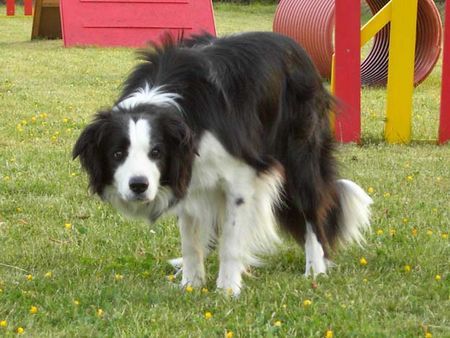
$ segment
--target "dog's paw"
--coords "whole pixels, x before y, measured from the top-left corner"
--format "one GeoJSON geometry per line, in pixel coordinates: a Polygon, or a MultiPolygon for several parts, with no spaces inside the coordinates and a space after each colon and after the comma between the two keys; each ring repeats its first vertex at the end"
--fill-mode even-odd
{"type": "Polygon", "coordinates": [[[219,277],[217,281],[217,287],[218,291],[223,293],[224,295],[229,296],[237,297],[241,294],[242,284],[240,276],[238,277],[240,278],[221,278],[219,277]]]}

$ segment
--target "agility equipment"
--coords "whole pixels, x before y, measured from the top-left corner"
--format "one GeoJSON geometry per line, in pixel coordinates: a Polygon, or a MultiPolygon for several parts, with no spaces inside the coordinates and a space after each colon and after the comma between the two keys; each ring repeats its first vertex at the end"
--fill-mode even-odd
{"type": "MultiPolygon", "coordinates": [[[[390,143],[409,143],[411,139],[411,115],[414,84],[419,84],[430,73],[438,58],[441,50],[442,27],[438,12],[431,0],[410,0],[372,1],[372,10],[376,5],[385,4],[360,30],[359,24],[360,8],[360,1],[345,0],[308,2],[313,9],[320,5],[324,13],[320,27],[320,14],[305,7],[300,11],[306,18],[316,15],[316,19],[300,22],[295,16],[299,11],[294,9],[301,5],[305,5],[306,1],[298,0],[282,0],[280,6],[291,10],[284,13],[290,18],[279,17],[282,11],[278,10],[274,23],[274,30],[280,31],[281,22],[288,21],[297,22],[297,30],[292,28],[290,32],[280,32],[291,36],[307,26],[310,32],[315,31],[322,38],[332,34],[332,26],[322,25],[331,21],[329,15],[335,15],[335,55],[325,61],[316,62],[320,71],[329,62],[332,90],[339,99],[343,114],[337,114],[333,122],[336,138],[343,142],[360,142],[360,84],[382,84],[387,81],[387,103],[385,133],[385,139],[390,143]],[[374,35],[375,39],[371,52],[360,67],[360,47],[369,41],[374,35]],[[377,65],[369,77],[363,72],[369,68],[370,61],[377,65]],[[292,8],[286,7],[286,3],[291,3],[292,8]],[[377,54],[380,49],[384,52],[377,54]]],[[[438,142],[442,144],[450,140],[450,27],[450,5],[446,2],[446,19],[444,52],[442,78],[441,106],[438,142]]],[[[318,55],[327,55],[319,51],[328,50],[326,44],[314,44],[315,39],[310,36],[305,42],[299,42],[307,46],[320,46],[310,51],[313,58],[318,55]]]]}
{"type": "MultiPolygon", "coordinates": [[[[7,0],[6,3],[6,12],[7,16],[14,16],[15,14],[15,0],[7,0]]],[[[28,16],[32,15],[32,0],[25,0],[23,1],[24,9],[24,15],[28,16]]]]}
{"type": "Polygon", "coordinates": [[[116,0],[61,0],[61,12],[63,39],[65,47],[80,45],[113,46],[143,47],[149,40],[158,41],[163,32],[171,32],[174,36],[182,35],[186,36],[202,32],[207,32],[213,35],[216,34],[211,0],[136,0],[132,1],[116,0]]]}
{"type": "MultiPolygon", "coordinates": [[[[273,26],[274,31],[290,36],[302,45],[310,54],[322,76],[329,79],[331,75],[331,60],[333,52],[333,31],[335,24],[335,15],[336,7],[335,0],[281,0],[276,11],[273,26]]],[[[414,81],[416,85],[423,81],[432,70],[439,57],[442,33],[442,24],[438,10],[432,0],[420,0],[418,4],[417,19],[417,44],[415,64],[415,74],[414,81]]],[[[361,80],[363,85],[387,85],[388,70],[390,25],[388,24],[376,34],[371,50],[361,65],[361,80]]],[[[393,3],[388,0],[365,0],[373,14],[378,13],[385,5],[389,7],[384,13],[384,18],[388,17],[393,3]]],[[[348,10],[341,15],[352,20],[353,11],[348,10]]],[[[401,18],[405,18],[405,13],[400,13],[401,18]]],[[[349,8],[356,6],[352,1],[349,8]]]]}

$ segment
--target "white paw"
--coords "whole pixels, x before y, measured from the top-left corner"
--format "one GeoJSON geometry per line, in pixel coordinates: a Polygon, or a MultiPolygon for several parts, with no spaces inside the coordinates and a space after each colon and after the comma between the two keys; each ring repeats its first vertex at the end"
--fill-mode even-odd
{"type": "Polygon", "coordinates": [[[176,258],[168,260],[168,263],[174,267],[176,269],[181,269],[183,265],[183,258],[181,257],[177,258],[176,258]]]}
{"type": "Polygon", "coordinates": [[[219,273],[219,277],[217,280],[217,288],[222,291],[225,295],[237,297],[240,293],[242,288],[242,281],[241,274],[226,274],[224,277],[223,274],[219,273]]]}
{"type": "Polygon", "coordinates": [[[204,272],[198,271],[186,271],[186,269],[183,270],[181,285],[182,288],[189,286],[196,287],[200,287],[204,285],[206,281],[205,275],[204,272]]]}

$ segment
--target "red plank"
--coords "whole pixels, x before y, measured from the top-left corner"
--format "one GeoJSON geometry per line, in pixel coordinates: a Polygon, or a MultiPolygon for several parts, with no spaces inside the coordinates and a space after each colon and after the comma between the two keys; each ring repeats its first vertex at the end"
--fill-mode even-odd
{"type": "Polygon", "coordinates": [[[32,0],[24,0],[24,15],[29,16],[33,15],[32,14],[32,0]]]}
{"type": "Polygon", "coordinates": [[[442,144],[450,140],[450,1],[446,0],[445,19],[444,44],[443,58],[442,75],[441,100],[440,114],[439,135],[438,143],[442,144]]]}
{"type": "Polygon", "coordinates": [[[65,46],[84,45],[141,47],[149,40],[158,40],[164,31],[169,31],[177,35],[183,33],[189,35],[194,33],[207,32],[214,35],[216,34],[211,0],[134,0],[130,1],[116,0],[61,0],[61,12],[63,36],[65,46]]]}
{"type": "Polygon", "coordinates": [[[361,86],[360,67],[360,11],[361,7],[360,0],[335,0],[335,94],[340,102],[340,107],[336,116],[335,127],[336,137],[338,141],[346,143],[349,142],[360,142],[361,128],[360,107],[361,97],[360,90],[361,86]]]}
{"type": "Polygon", "coordinates": [[[15,0],[7,0],[6,3],[6,10],[7,16],[14,16],[15,14],[15,0]]]}

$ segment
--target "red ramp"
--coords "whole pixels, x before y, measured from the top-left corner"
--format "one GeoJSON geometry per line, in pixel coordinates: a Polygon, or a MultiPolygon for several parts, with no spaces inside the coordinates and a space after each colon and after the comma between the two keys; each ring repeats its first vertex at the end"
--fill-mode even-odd
{"type": "Polygon", "coordinates": [[[211,0],[71,0],[61,0],[61,14],[63,38],[65,47],[80,45],[142,47],[149,40],[157,41],[163,33],[169,31],[176,36],[182,33],[186,36],[197,33],[206,32],[216,36],[213,11],[211,0]]]}

